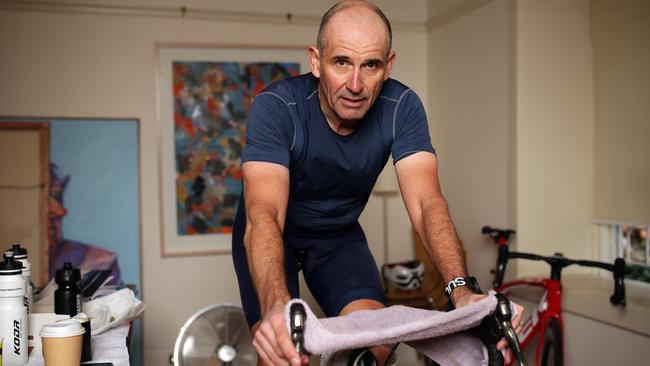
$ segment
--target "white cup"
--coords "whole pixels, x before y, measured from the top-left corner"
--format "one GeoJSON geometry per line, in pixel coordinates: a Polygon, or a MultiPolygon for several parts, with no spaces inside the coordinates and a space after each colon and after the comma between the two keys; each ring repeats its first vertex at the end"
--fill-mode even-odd
{"type": "Polygon", "coordinates": [[[84,328],[79,322],[66,320],[43,325],[40,332],[43,356],[45,362],[45,366],[79,366],[81,358],[82,344],[82,339],[85,332],[84,328]]]}

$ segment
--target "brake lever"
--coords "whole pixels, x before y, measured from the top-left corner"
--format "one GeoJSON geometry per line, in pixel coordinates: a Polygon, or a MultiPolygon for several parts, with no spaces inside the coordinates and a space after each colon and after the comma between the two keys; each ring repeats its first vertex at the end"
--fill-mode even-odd
{"type": "Polygon", "coordinates": [[[488,364],[491,366],[501,366],[505,364],[503,354],[495,348],[498,341],[505,337],[516,359],[520,366],[528,366],[519,343],[518,339],[511,322],[512,313],[510,309],[510,302],[506,296],[499,293],[494,293],[497,300],[497,305],[494,312],[489,316],[485,317],[479,325],[469,331],[478,336],[486,347],[488,354],[488,364]]]}
{"type": "Polygon", "coordinates": [[[290,308],[290,318],[291,338],[298,354],[303,354],[304,348],[304,330],[306,317],[306,313],[305,309],[303,305],[299,303],[293,303],[290,308]]]}
{"type": "Polygon", "coordinates": [[[521,366],[526,366],[527,364],[519,343],[518,339],[511,322],[512,314],[509,299],[504,295],[500,293],[496,293],[495,295],[498,301],[497,307],[495,309],[494,316],[501,332],[506,339],[512,352],[520,365],[521,366]]]}

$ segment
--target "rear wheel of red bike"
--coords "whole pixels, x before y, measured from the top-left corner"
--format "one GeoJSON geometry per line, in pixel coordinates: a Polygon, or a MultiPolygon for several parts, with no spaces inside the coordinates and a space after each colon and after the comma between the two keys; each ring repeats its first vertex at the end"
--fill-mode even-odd
{"type": "Polygon", "coordinates": [[[563,366],[563,341],[559,322],[556,318],[552,318],[547,322],[544,334],[542,351],[541,366],[563,366]]]}

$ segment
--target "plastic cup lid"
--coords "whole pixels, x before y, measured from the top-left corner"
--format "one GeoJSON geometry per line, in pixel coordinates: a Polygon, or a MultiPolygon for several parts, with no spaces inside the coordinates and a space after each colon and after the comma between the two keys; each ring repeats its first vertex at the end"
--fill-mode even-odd
{"type": "Polygon", "coordinates": [[[67,320],[63,320],[55,323],[46,324],[42,326],[40,333],[40,337],[53,338],[59,338],[75,336],[81,335],[85,333],[85,329],[83,327],[79,322],[67,320]]]}
{"type": "Polygon", "coordinates": [[[73,321],[81,324],[84,325],[84,323],[90,322],[90,318],[83,316],[77,316],[80,314],[84,314],[82,313],[78,313],[78,314],[73,317],[74,318],[67,319],[65,320],[73,321]]]}

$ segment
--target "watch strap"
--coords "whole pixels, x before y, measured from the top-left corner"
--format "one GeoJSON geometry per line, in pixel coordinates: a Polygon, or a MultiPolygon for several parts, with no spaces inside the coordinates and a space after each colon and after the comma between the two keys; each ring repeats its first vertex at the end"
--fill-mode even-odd
{"type": "Polygon", "coordinates": [[[473,292],[477,293],[481,292],[479,285],[478,287],[478,282],[475,277],[456,277],[450,281],[447,285],[444,290],[445,295],[450,298],[452,291],[456,288],[462,286],[468,286],[473,292]]]}

